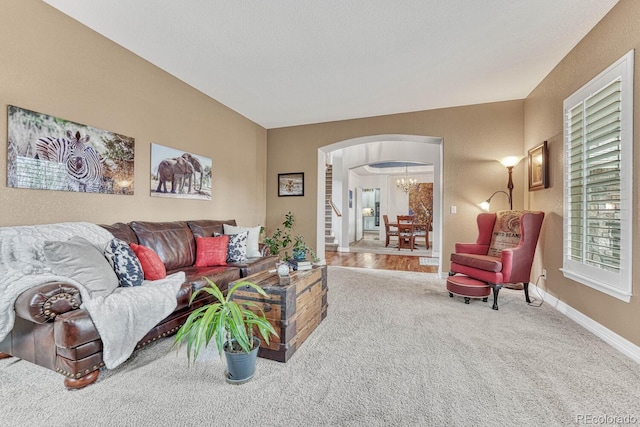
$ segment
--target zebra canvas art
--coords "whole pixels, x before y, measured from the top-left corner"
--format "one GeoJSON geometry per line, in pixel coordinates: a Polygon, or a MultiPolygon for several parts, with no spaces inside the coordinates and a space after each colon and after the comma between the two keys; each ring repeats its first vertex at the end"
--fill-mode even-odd
{"type": "Polygon", "coordinates": [[[134,153],[135,139],[119,134],[13,106],[8,107],[8,183],[9,187],[115,194],[134,194],[134,153]]]}

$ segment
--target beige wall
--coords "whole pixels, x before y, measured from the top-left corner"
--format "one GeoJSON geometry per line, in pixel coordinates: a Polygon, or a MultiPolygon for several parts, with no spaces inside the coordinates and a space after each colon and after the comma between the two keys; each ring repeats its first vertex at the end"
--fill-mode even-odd
{"type": "MultiPolygon", "coordinates": [[[[443,245],[442,250],[445,272],[449,265],[448,258],[455,242],[475,240],[477,234],[476,217],[480,210],[476,204],[487,198],[493,191],[506,189],[508,172],[496,159],[511,155],[523,155],[524,102],[520,100],[409,113],[268,130],[267,209],[267,224],[270,231],[281,223],[286,212],[291,211],[296,217],[298,232],[304,235],[307,242],[315,246],[316,242],[317,182],[317,148],[345,140],[364,136],[388,134],[404,134],[442,137],[444,157],[443,164],[443,245]],[[305,197],[277,197],[277,173],[305,171],[305,197]],[[457,214],[449,214],[450,205],[457,205],[457,214]]],[[[514,179],[517,184],[514,195],[514,208],[522,207],[524,190],[520,185],[523,180],[525,162],[521,162],[514,170],[514,179]]],[[[496,197],[492,209],[509,208],[505,198],[496,197]]]]}
{"type": "Polygon", "coordinates": [[[537,274],[541,268],[547,268],[548,278],[542,285],[551,294],[635,344],[640,346],[640,301],[637,296],[640,291],[637,267],[634,272],[633,289],[634,296],[628,304],[573,281],[564,278],[561,272],[563,252],[562,247],[563,193],[562,171],[563,161],[563,148],[562,127],[563,101],[574,92],[630,50],[636,49],[635,61],[634,116],[635,135],[634,140],[634,210],[633,264],[637,266],[640,261],[640,241],[638,237],[640,212],[638,208],[640,175],[640,150],[638,146],[640,126],[640,63],[637,50],[640,46],[640,4],[635,0],[622,0],[562,61],[525,100],[525,149],[529,149],[546,140],[550,143],[550,188],[527,194],[526,201],[531,209],[538,209],[547,212],[541,240],[541,257],[537,260],[533,274],[537,274]]]}
{"type": "Polygon", "coordinates": [[[136,220],[169,220],[198,218],[221,219],[235,218],[243,225],[265,224],[266,130],[133,54],[38,0],[0,0],[0,105],[3,109],[0,121],[0,225],[17,225],[82,220],[101,223],[136,220]],[[74,193],[6,188],[7,105],[13,105],[119,133],[135,138],[135,196],[74,193]],[[210,157],[213,161],[213,201],[167,199],[150,197],[150,146],[152,142],[210,157]]]}

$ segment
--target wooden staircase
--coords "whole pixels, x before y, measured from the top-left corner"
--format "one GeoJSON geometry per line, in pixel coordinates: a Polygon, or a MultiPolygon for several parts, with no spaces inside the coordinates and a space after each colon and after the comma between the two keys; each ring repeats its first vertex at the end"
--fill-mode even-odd
{"type": "Polygon", "coordinates": [[[326,165],[325,182],[325,251],[333,252],[337,252],[338,243],[332,229],[332,207],[330,202],[332,193],[332,165],[326,165]]]}

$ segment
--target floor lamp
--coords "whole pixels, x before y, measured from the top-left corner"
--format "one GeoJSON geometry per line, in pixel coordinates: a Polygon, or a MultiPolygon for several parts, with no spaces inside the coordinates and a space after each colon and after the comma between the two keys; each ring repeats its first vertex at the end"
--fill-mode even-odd
{"type": "Polygon", "coordinates": [[[491,200],[496,194],[501,193],[505,194],[508,198],[510,210],[513,210],[513,198],[512,194],[514,186],[512,176],[512,172],[514,167],[522,160],[523,156],[509,156],[499,160],[501,164],[507,168],[508,172],[508,181],[507,185],[508,193],[504,191],[500,190],[495,192],[485,201],[478,205],[484,210],[488,212],[491,200]]]}

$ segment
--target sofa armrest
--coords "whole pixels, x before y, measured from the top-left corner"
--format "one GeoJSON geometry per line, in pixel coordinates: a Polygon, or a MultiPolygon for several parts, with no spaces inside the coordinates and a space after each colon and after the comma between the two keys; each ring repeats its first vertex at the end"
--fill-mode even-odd
{"type": "Polygon", "coordinates": [[[100,335],[87,310],[83,309],[79,309],[63,313],[56,317],[54,324],[54,342],[57,347],[68,349],[75,348],[81,345],[100,339],[100,335]]]}
{"type": "Polygon", "coordinates": [[[41,324],[55,319],[57,315],[78,309],[82,303],[82,299],[79,290],[74,286],[67,283],[59,282],[50,282],[32,288],[27,290],[18,296],[14,305],[15,309],[16,315],[26,320],[41,324]]]}

